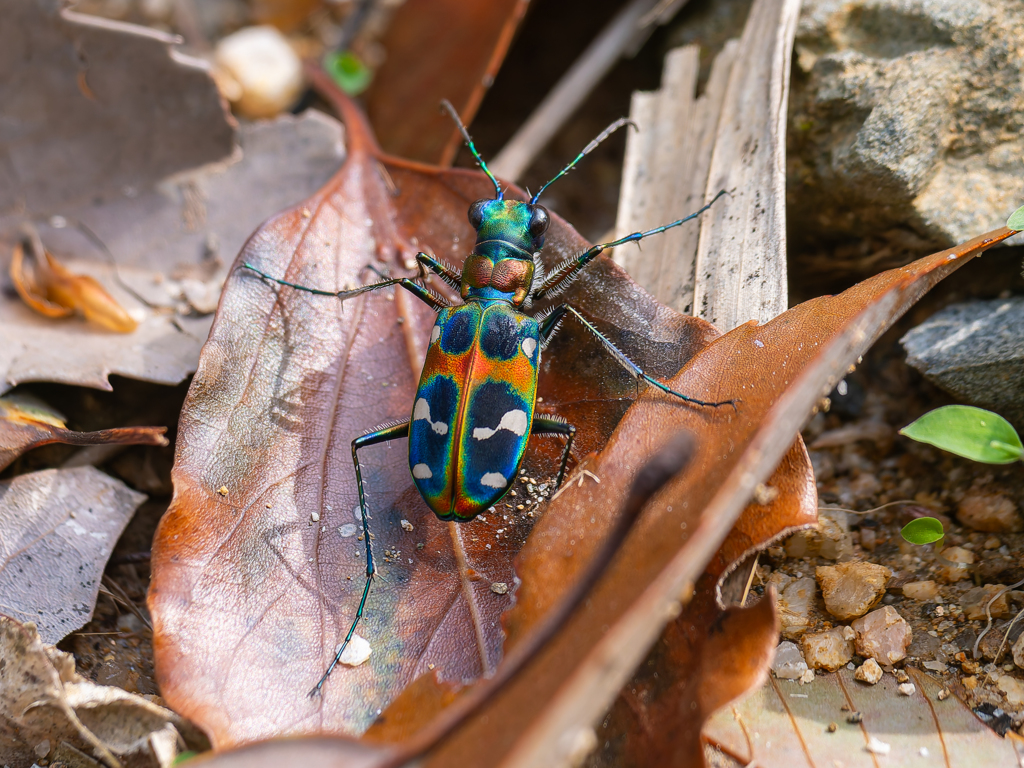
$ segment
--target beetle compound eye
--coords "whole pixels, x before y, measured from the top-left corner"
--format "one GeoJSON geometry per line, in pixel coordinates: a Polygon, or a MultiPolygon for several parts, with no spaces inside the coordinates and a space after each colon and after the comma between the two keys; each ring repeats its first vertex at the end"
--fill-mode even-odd
{"type": "Polygon", "coordinates": [[[529,226],[529,233],[535,238],[539,237],[545,233],[549,225],[549,214],[543,206],[535,205],[529,226]]]}
{"type": "Polygon", "coordinates": [[[484,209],[491,200],[485,199],[480,199],[473,203],[468,210],[468,219],[474,229],[479,229],[483,221],[484,209]]]}

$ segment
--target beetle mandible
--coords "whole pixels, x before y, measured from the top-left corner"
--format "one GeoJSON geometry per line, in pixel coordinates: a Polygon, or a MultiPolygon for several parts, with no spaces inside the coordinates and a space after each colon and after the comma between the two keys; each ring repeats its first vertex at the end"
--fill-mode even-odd
{"type": "Polygon", "coordinates": [[[625,117],[613,122],[527,202],[504,199],[502,188],[486,164],[450,102],[441,103],[454,120],[477,164],[495,186],[495,197],[478,200],[469,207],[468,216],[478,238],[461,271],[420,251],[416,262],[459,291],[463,303],[454,306],[410,278],[387,279],[352,290],[331,292],[280,280],[244,262],[243,267],[275,283],[306,292],[345,298],[398,284],[438,312],[409,420],[383,425],[353,440],[352,449],[367,557],[366,580],[357,611],[342,644],[310,695],[318,693],[340,660],[361,619],[376,570],[369,533],[368,512],[358,455],[360,449],[406,436],[409,441],[409,465],[415,485],[432,511],[442,520],[469,521],[501,500],[516,479],[530,435],[561,435],[566,438],[555,485],[562,484],[576,429],[562,418],[535,413],[540,354],[567,315],[582,323],[615,359],[634,376],[686,402],[705,407],[735,405],[735,401],[707,402],[687,396],[650,377],[569,303],[562,304],[541,316],[531,317],[523,311],[533,302],[562,293],[603,250],[658,234],[697,217],[725,193],[724,189],[698,211],[666,225],[594,246],[558,265],[549,276],[544,274],[539,259],[549,222],[549,212],[537,202],[543,192],[616,130],[632,123],[625,117]]]}

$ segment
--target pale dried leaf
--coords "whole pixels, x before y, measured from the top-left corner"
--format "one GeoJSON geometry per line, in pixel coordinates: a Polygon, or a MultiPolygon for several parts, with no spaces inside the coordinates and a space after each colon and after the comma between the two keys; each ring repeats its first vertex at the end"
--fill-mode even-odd
{"type": "Polygon", "coordinates": [[[64,470],[47,470],[19,476],[0,484],[0,611],[21,621],[31,621],[39,626],[39,633],[45,642],[54,643],[83,626],[92,616],[102,574],[113,547],[136,509],[147,498],[91,466],[64,470]]]}
{"type": "Polygon", "coordinates": [[[756,693],[710,718],[703,731],[706,740],[744,764],[755,763],[762,768],[801,768],[834,764],[837,760],[849,768],[878,765],[866,748],[872,737],[891,747],[885,764],[903,766],[1018,766],[1024,753],[1019,741],[1001,738],[975,716],[955,694],[939,701],[940,682],[920,671],[907,668],[917,690],[910,697],[898,694],[896,678],[888,673],[874,686],[855,681],[853,672],[845,669],[816,679],[806,686],[795,681],[772,679],[756,693]],[[863,720],[859,724],[846,721],[852,710],[861,713],[863,720]],[[835,733],[827,731],[831,722],[837,723],[835,733]]]}
{"type": "Polygon", "coordinates": [[[172,712],[141,697],[115,687],[98,685],[81,677],[76,671],[72,656],[43,643],[34,625],[0,616],[0,689],[0,728],[5,736],[0,757],[7,764],[28,766],[44,756],[34,749],[45,742],[53,749],[63,741],[111,766],[128,757],[131,766],[167,768],[185,745],[181,732],[188,734],[191,741],[201,744],[202,740],[190,725],[172,712]]]}
{"type": "MultiPolygon", "coordinates": [[[[110,373],[165,384],[177,383],[194,371],[213,317],[173,314],[184,301],[199,311],[213,311],[230,261],[262,219],[318,188],[339,167],[344,155],[339,122],[313,111],[247,127],[241,131],[242,160],[227,166],[216,164],[182,174],[138,195],[59,209],[58,213],[68,221],[81,221],[107,245],[117,263],[120,280],[154,307],[147,307],[118,284],[112,269],[75,227],[40,229],[47,246],[59,254],[74,254],[87,261],[64,259],[68,269],[95,277],[132,315],[141,318],[140,327],[127,337],[95,330],[77,318],[64,322],[47,320],[29,312],[20,300],[0,294],[0,393],[21,381],[53,381],[110,389],[107,379],[110,373]]],[[[0,218],[0,238],[17,236],[20,217],[0,218]]]]}

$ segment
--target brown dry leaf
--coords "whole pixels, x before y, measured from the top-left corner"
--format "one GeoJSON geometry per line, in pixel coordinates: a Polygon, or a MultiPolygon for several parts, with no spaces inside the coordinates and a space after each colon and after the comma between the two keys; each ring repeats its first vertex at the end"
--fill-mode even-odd
{"type": "Polygon", "coordinates": [[[796,681],[772,679],[754,695],[714,716],[705,727],[704,736],[711,744],[745,765],[755,763],[762,768],[810,768],[833,765],[836,760],[849,768],[880,766],[984,766],[1016,768],[1024,757],[1024,743],[1015,734],[1002,738],[982,723],[955,694],[939,700],[942,683],[917,669],[906,668],[916,689],[911,697],[898,693],[896,677],[886,674],[875,687],[856,681],[853,672],[846,670],[816,678],[810,685],[799,685],[796,681]],[[866,749],[873,738],[889,748],[888,754],[874,756],[866,749]],[[861,713],[863,720],[857,724],[847,721],[852,710],[861,713]],[[829,723],[836,723],[835,733],[828,730],[829,723]]]}
{"type": "MultiPolygon", "coordinates": [[[[592,727],[690,590],[685,589],[720,545],[759,479],[767,478],[817,401],[885,328],[932,285],[973,256],[1012,234],[1004,229],[871,279],[840,295],[807,302],[764,325],[746,324],[706,346],[677,376],[672,384],[709,397],[722,396],[723,370],[743,389],[743,406],[737,413],[679,409],[680,418],[664,419],[667,403],[657,396],[644,395],[620,423],[606,449],[587,465],[600,480],[601,493],[616,499],[635,470],[632,457],[663,444],[668,422],[685,421],[708,440],[697,461],[654,498],[638,528],[627,540],[621,556],[586,605],[523,673],[491,700],[474,708],[460,728],[437,744],[428,736],[418,747],[432,747],[426,765],[558,765],[579,759],[596,743],[592,727]]],[[[596,483],[568,484],[566,492],[549,506],[520,560],[548,565],[546,581],[523,581],[519,632],[542,617],[544,606],[558,599],[597,537],[588,534],[595,524],[596,483]]],[[[679,765],[700,765],[700,752],[674,756],[679,765]]],[[[303,747],[293,743],[295,759],[301,759],[303,747]]],[[[261,756],[257,747],[247,753],[254,758],[261,756]]],[[[386,754],[366,759],[384,762],[386,754]]]]}
{"type": "Polygon", "coordinates": [[[450,166],[461,145],[461,138],[448,117],[437,109],[441,99],[448,99],[457,108],[465,123],[470,123],[498,71],[530,0],[406,0],[396,12],[381,43],[388,53],[367,94],[367,110],[381,147],[388,153],[413,160],[450,166]]]}
{"type": "MultiPolygon", "coordinates": [[[[173,706],[206,728],[219,746],[282,733],[359,732],[411,681],[432,669],[447,680],[473,679],[498,664],[503,639],[499,619],[512,600],[489,589],[493,582],[516,583],[511,561],[534,521],[522,511],[503,509],[460,527],[435,519],[412,484],[403,444],[370,448],[364,457],[376,547],[383,576],[374,586],[360,635],[368,639],[374,653],[363,667],[337,670],[319,700],[306,697],[351,620],[366,572],[352,514],[357,502],[349,442],[365,430],[408,413],[434,315],[406,292],[374,292],[344,303],[268,285],[249,273],[235,272],[229,280],[218,316],[183,413],[174,479],[176,496],[155,540],[151,597],[160,688],[173,706]],[[470,569],[460,572],[455,547],[464,553],[470,569]],[[260,667],[258,688],[247,670],[260,667]]],[[[240,258],[288,280],[331,288],[376,279],[364,266],[378,259],[393,273],[413,274],[406,265],[419,248],[460,264],[474,235],[465,217],[469,203],[489,193],[486,181],[475,171],[446,171],[379,157],[364,122],[348,108],[349,157],[338,176],[318,195],[261,227],[240,258]]],[[[715,332],[707,323],[661,308],[606,259],[598,261],[567,295],[654,376],[668,377],[715,332]]],[[[579,457],[601,446],[636,395],[636,384],[583,328],[566,324],[545,359],[540,406],[576,422],[579,457]]],[[[586,247],[586,242],[555,216],[543,257],[549,267],[586,247]]],[[[527,476],[550,477],[562,441],[542,437],[527,454],[527,476]]]]}
{"type": "Polygon", "coordinates": [[[145,699],[115,687],[98,685],[76,674],[73,656],[44,643],[31,622],[23,624],[0,615],[0,742],[0,762],[13,768],[25,768],[70,746],[96,758],[106,766],[117,766],[122,759],[139,768],[168,768],[186,745],[182,733],[196,746],[201,746],[202,739],[192,726],[172,712],[145,699]]]}
{"type": "MultiPolygon", "coordinates": [[[[592,728],[678,607],[681,596],[721,545],[758,481],[764,483],[820,397],[824,396],[878,335],[936,282],[975,255],[1013,233],[1003,229],[870,279],[839,295],[806,302],[763,325],[745,324],[709,344],[671,381],[674,388],[708,399],[739,396],[738,412],[680,409],[657,395],[645,394],[622,420],[604,450],[587,466],[602,482],[568,486],[564,494],[549,505],[519,557],[523,583],[509,622],[515,635],[534,625],[572,580],[578,563],[594,546],[606,524],[595,508],[604,499],[613,510],[641,461],[680,424],[698,436],[700,453],[692,466],[660,492],[585,607],[520,677],[475,714],[431,755],[428,765],[553,765],[571,761],[596,740],[592,728]]],[[[677,764],[701,764],[698,753],[677,764]]]]}
{"type": "Polygon", "coordinates": [[[164,446],[169,443],[164,436],[167,427],[132,427],[108,429],[91,432],[78,432],[67,429],[61,416],[44,404],[18,396],[0,398],[0,469],[4,469],[19,456],[31,449],[43,445],[54,443],[78,445],[120,444],[164,446]]]}
{"type": "Polygon", "coordinates": [[[0,611],[19,620],[35,622],[45,643],[55,643],[86,624],[92,616],[103,571],[115,544],[134,512],[146,497],[93,467],[80,467],[75,469],[43,470],[0,482],[0,593],[3,597],[0,611]]]}
{"type": "Polygon", "coordinates": [[[77,275],[68,270],[47,251],[34,255],[34,266],[26,271],[24,261],[24,245],[15,246],[10,269],[10,276],[18,293],[28,306],[46,317],[55,318],[65,317],[77,311],[88,320],[108,330],[120,333],[132,333],[139,324],[110,295],[94,278],[86,275],[77,275]]]}

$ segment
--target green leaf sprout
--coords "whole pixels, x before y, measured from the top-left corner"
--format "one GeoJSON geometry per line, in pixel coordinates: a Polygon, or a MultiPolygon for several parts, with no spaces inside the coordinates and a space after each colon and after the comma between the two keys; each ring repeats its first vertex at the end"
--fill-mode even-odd
{"type": "Polygon", "coordinates": [[[921,517],[911,521],[901,529],[901,534],[905,540],[913,544],[922,545],[933,543],[942,539],[944,535],[942,523],[934,517],[921,517]]]}
{"type": "Polygon", "coordinates": [[[1024,459],[1024,447],[1016,431],[1004,418],[990,411],[970,406],[950,405],[931,411],[903,429],[899,433],[918,441],[933,445],[941,449],[975,461],[993,464],[1005,464],[1024,459]]]}
{"type": "Polygon", "coordinates": [[[1024,231],[1024,206],[1020,207],[1009,218],[1006,223],[1006,226],[1010,229],[1017,231],[1024,231]]]}

